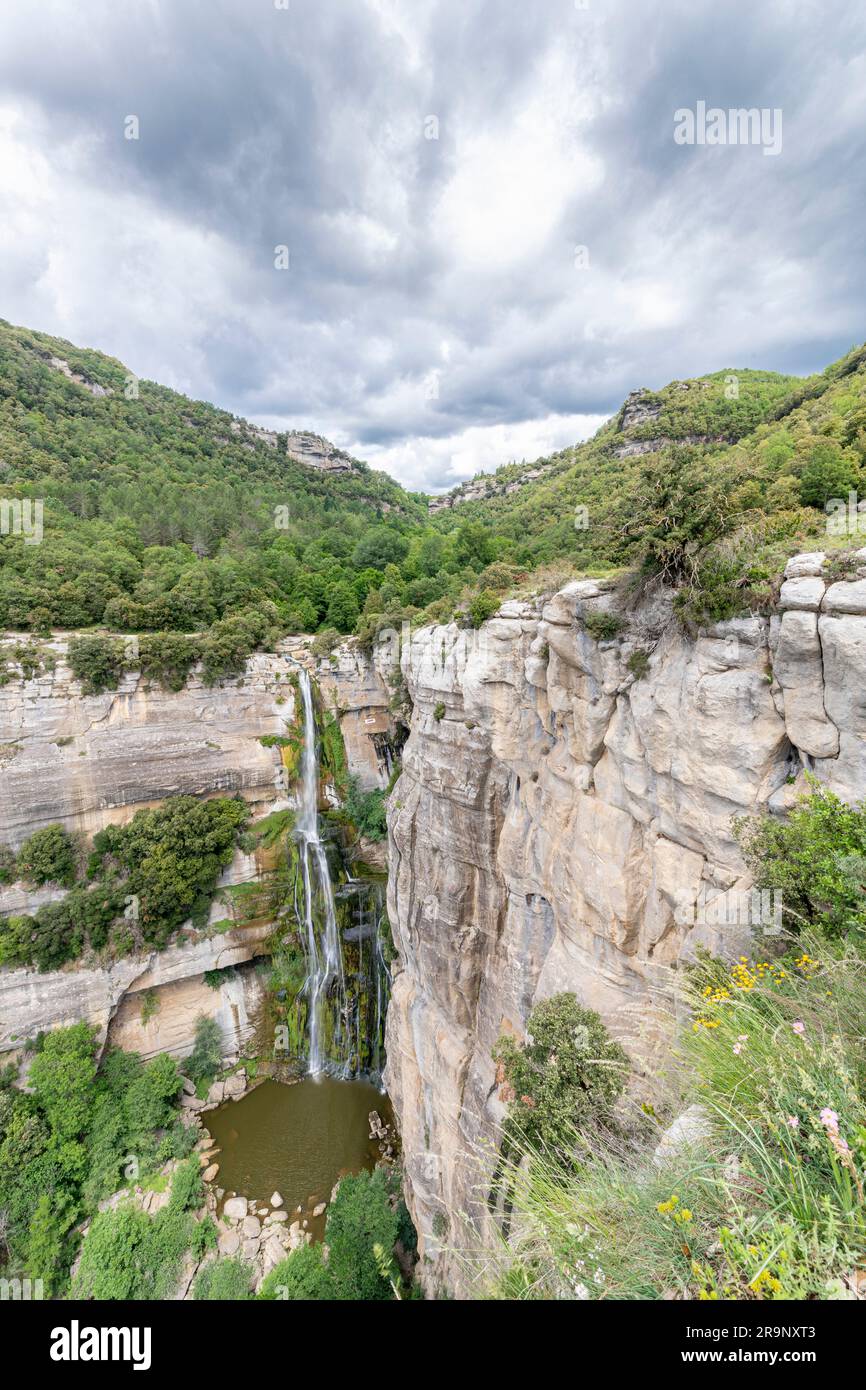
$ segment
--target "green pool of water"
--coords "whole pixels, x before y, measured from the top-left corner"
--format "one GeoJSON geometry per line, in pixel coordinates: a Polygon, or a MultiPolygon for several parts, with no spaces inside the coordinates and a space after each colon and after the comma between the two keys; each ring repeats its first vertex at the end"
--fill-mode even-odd
{"type": "Polygon", "coordinates": [[[336,1080],[325,1076],[286,1085],[267,1079],[238,1102],[230,1102],[205,1116],[207,1127],[221,1151],[215,1160],[221,1165],[216,1183],[227,1191],[267,1202],[275,1190],[283,1197],[285,1209],[295,1217],[299,1206],[316,1238],[322,1238],[325,1218],[312,1219],[312,1207],[328,1199],[338,1177],[373,1167],[379,1155],[378,1143],[369,1139],[368,1114],[375,1109],[386,1123],[393,1117],[387,1097],[366,1082],[336,1080]]]}

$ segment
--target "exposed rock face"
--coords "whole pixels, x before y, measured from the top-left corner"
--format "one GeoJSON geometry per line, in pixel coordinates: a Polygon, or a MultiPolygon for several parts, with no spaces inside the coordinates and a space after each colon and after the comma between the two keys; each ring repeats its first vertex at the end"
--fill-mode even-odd
{"type": "Polygon", "coordinates": [[[446,493],[431,499],[428,503],[428,510],[431,515],[466,502],[484,500],[492,497],[512,494],[541,477],[554,466],[554,461],[541,461],[507,481],[494,475],[483,475],[461,484],[446,493]]]}
{"type": "Polygon", "coordinates": [[[332,472],[350,472],[355,470],[357,464],[350,456],[322,437],[309,432],[293,431],[287,435],[286,451],[290,457],[303,464],[319,471],[332,472]]]}
{"type": "MultiPolygon", "coordinates": [[[[279,749],[262,747],[262,736],[283,734],[296,717],[290,676],[298,661],[316,674],[330,707],[339,706],[349,769],[365,787],[385,786],[389,773],[386,751],[391,739],[388,685],[376,666],[345,644],[322,663],[312,658],[310,638],[287,638],[278,652],[251,656],[242,677],[208,689],[194,673],[180,692],[166,692],[132,672],[117,691],[84,697],[66,662],[66,638],[50,643],[58,662],[54,672],[0,687],[0,841],[17,849],[33,831],[60,821],[72,832],[90,836],[108,823],[125,823],[140,809],[179,793],[203,796],[241,793],[256,819],[290,804],[279,749]]],[[[76,964],[55,972],[0,969],[0,1054],[16,1055],[25,1041],[42,1031],[86,1019],[98,1029],[100,1037],[149,1057],[163,1050],[182,1056],[193,1047],[196,1018],[203,1013],[219,1020],[225,1054],[237,1051],[253,1034],[262,997],[261,979],[250,966],[226,977],[216,990],[206,983],[203,973],[245,964],[268,951],[269,923],[259,922],[206,936],[195,935],[165,950],[122,959],[107,968],[76,964]]],[[[27,913],[64,896],[63,888],[0,884],[0,914],[27,913]]],[[[217,886],[225,890],[258,879],[263,867],[256,856],[238,852],[217,886]]],[[[234,913],[218,896],[211,905],[211,927],[234,913]]]]}
{"type": "MultiPolygon", "coordinates": [[[[866,786],[866,584],[833,584],[825,593],[819,574],[794,563],[791,576],[821,586],[787,591],[796,604],[774,618],[724,622],[691,641],[671,619],[662,595],[637,615],[624,640],[599,644],[588,636],[583,619],[611,599],[593,582],[572,583],[545,603],[506,602],[479,633],[434,626],[414,633],[402,665],[415,708],[400,779],[391,798],[389,915],[400,956],[389,1013],[387,1083],[401,1127],[409,1194],[424,1253],[436,1257],[442,1215],[452,1220],[447,1244],[463,1246],[473,1234],[454,1225],[462,1213],[480,1235],[488,1218],[479,1194],[491,1161],[483,1155],[502,1115],[491,1051],[503,1031],[522,1036],[534,1001],[568,989],[599,1012],[638,1060],[654,1046],[654,1020],[669,1002],[673,970],[700,943],[736,954],[750,944],[749,924],[716,924],[704,904],[750,884],[731,827],[733,816],[788,807],[807,767],[844,797],[863,796],[866,786]],[[626,664],[636,649],[648,655],[647,673],[637,680],[626,664]]],[[[463,1275],[444,1258],[438,1268],[459,1289],[463,1275]]]]}
{"type": "Polygon", "coordinates": [[[0,761],[0,842],[16,848],[35,830],[56,822],[91,835],[107,823],[128,820],[138,808],[175,794],[240,794],[265,808],[281,794],[282,776],[278,750],[265,748],[258,742],[260,736],[280,733],[293,710],[288,661],[281,655],[255,654],[249,660],[244,678],[209,688],[194,674],[180,693],[165,691],[136,673],[125,675],[118,690],[85,697],[65,661],[66,640],[51,643],[58,658],[56,670],[28,681],[13,681],[0,689],[0,743],[6,754],[0,761]]]}
{"type": "Polygon", "coordinates": [[[250,927],[119,960],[109,968],[73,967],[43,974],[30,969],[5,969],[0,972],[0,1054],[16,1054],[23,1043],[40,1032],[86,1020],[97,1028],[101,1045],[109,1035],[112,1042],[150,1057],[163,1050],[184,1056],[193,1046],[196,1017],[203,1013],[217,1018],[221,1025],[225,1053],[234,1051],[251,1036],[260,997],[258,978],[253,971],[240,973],[216,991],[205,984],[203,973],[250,961],[267,950],[268,927],[250,927]],[[145,1004],[149,993],[155,1010],[149,1015],[145,1004]]]}

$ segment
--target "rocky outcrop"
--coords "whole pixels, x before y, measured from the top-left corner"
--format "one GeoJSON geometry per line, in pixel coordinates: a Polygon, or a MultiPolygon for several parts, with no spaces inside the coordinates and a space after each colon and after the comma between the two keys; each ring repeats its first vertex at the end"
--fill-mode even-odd
{"type": "Polygon", "coordinates": [[[442,1243],[458,1248],[485,1236],[483,1182],[502,1109],[491,1051],[503,1031],[522,1036],[534,1001],[567,989],[600,1012],[639,1063],[663,1040],[675,969],[701,944],[736,954],[750,946],[749,919],[707,909],[749,898],[749,881],[732,829],[733,817],[762,810],[785,811],[803,782],[806,768],[846,798],[866,793],[866,582],[823,584],[820,557],[797,557],[790,567],[778,615],[718,624],[692,640],[673,619],[664,592],[647,601],[616,640],[598,643],[587,632],[586,618],[613,605],[614,597],[592,581],[573,582],[547,601],[507,602],[478,633],[449,626],[416,630],[404,651],[403,670],[415,707],[400,780],[391,798],[389,915],[399,956],[388,1019],[388,1087],[400,1123],[409,1196],[424,1252],[459,1291],[462,1266],[437,1254],[442,1243]]]}
{"type": "MultiPolygon", "coordinates": [[[[349,769],[365,788],[387,785],[393,729],[389,708],[390,692],[383,672],[350,644],[343,644],[327,659],[313,657],[310,638],[287,638],[274,653],[254,653],[241,677],[208,688],[194,672],[180,692],[165,691],[133,671],[125,675],[118,690],[85,697],[66,663],[67,638],[51,641],[56,668],[31,680],[13,679],[0,688],[0,842],[17,849],[32,832],[57,821],[86,839],[107,824],[127,822],[137,811],[178,793],[206,796],[240,793],[250,804],[253,820],[290,805],[291,795],[278,746],[264,747],[261,739],[283,735],[296,718],[291,675],[299,662],[315,673],[328,706],[339,710],[349,769]]],[[[234,927],[233,889],[268,875],[268,855],[238,853],[219,881],[206,935],[186,929],[167,950],[126,957],[109,964],[80,962],[46,975],[30,969],[0,969],[0,1057],[18,1058],[25,1042],[41,1032],[84,1019],[96,1026],[100,1038],[150,1057],[163,1050],[182,1056],[193,1047],[196,1018],[205,1014],[219,1021],[225,1054],[234,1053],[250,1040],[260,1012],[263,985],[251,962],[268,950],[271,921],[256,919],[234,927]],[[212,987],[204,975],[236,966],[212,987]]],[[[64,896],[65,889],[17,884],[0,885],[0,914],[29,913],[64,896]]]]}
{"type": "Polygon", "coordinates": [[[358,471],[359,466],[355,460],[323,437],[305,431],[292,431],[287,434],[286,451],[290,457],[308,467],[325,472],[347,472],[358,471]]]}
{"type": "Polygon", "coordinates": [[[16,848],[35,830],[60,821],[70,830],[93,834],[107,823],[128,820],[138,809],[175,794],[209,795],[239,793],[264,812],[285,792],[278,750],[261,746],[260,737],[280,734],[293,712],[290,663],[283,654],[255,654],[249,659],[244,676],[209,688],[194,673],[180,692],[166,691],[133,671],[124,676],[117,690],[85,697],[65,661],[67,640],[59,638],[50,644],[57,660],[56,669],[29,680],[13,680],[0,688],[0,777],[0,842],[16,848]]]}
{"type": "Polygon", "coordinates": [[[150,1057],[163,1050],[184,1056],[193,1047],[196,1018],[202,1014],[216,1018],[221,1027],[224,1053],[236,1052],[252,1035],[261,998],[261,984],[254,970],[239,970],[214,989],[205,982],[203,973],[241,965],[266,952],[270,927],[258,926],[217,934],[114,962],[109,966],[72,966],[45,974],[29,969],[0,969],[0,1056],[5,1062],[19,1055],[25,1043],[39,1033],[84,1020],[96,1027],[100,1043],[111,1042],[150,1057]]]}

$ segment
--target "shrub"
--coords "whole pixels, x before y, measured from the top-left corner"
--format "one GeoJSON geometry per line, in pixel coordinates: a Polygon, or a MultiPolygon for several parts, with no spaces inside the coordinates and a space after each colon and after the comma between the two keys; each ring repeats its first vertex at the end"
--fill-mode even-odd
{"type": "Polygon", "coordinates": [[[17,872],[16,867],[16,857],[12,850],[6,845],[0,845],[0,884],[7,884],[15,881],[17,872]]]}
{"type": "Polygon", "coordinates": [[[758,888],[776,890],[781,894],[783,915],[789,929],[795,934],[810,924],[831,938],[851,936],[863,942],[866,931],[866,801],[850,806],[811,777],[808,792],[800,798],[786,821],[768,816],[736,819],[734,829],[758,888]]]}
{"type": "Polygon", "coordinates": [[[328,1266],[323,1261],[321,1245],[302,1245],[279,1264],[265,1277],[257,1297],[264,1300],[313,1301],[329,1301],[336,1297],[328,1266]]]}
{"type": "Polygon", "coordinates": [[[155,680],[167,690],[177,691],[182,689],[192,668],[200,658],[201,646],[199,639],[180,633],[162,632],[143,635],[139,640],[139,661],[142,675],[155,680]]]}
{"type": "Polygon", "coordinates": [[[152,1217],[131,1204],[96,1214],[84,1243],[79,1268],[71,1290],[72,1298],[93,1298],[99,1300],[164,1300],[173,1294],[178,1282],[183,1256],[193,1236],[194,1224],[191,1217],[164,1209],[152,1217]]]}
{"type": "Polygon", "coordinates": [[[434,706],[433,717],[436,722],[440,722],[445,715],[446,709],[444,702],[440,701],[434,706]]]}
{"type": "Polygon", "coordinates": [[[123,644],[117,640],[101,634],[88,634],[70,639],[67,658],[72,674],[81,682],[83,695],[92,695],[116,689],[122,676],[124,667],[123,644]]]}
{"type": "Polygon", "coordinates": [[[590,610],[584,616],[584,625],[588,633],[597,641],[605,641],[613,639],[624,628],[624,621],[620,615],[601,610],[590,610]]]}
{"type": "Polygon", "coordinates": [[[507,1136],[566,1157],[573,1151],[575,1128],[589,1124],[603,1124],[610,1120],[612,1109],[624,1088],[628,1072],[628,1058],[620,1045],[611,1039],[598,1014],[580,1005],[574,995],[566,992],[543,1001],[534,1007],[528,1019],[526,1042],[519,1044],[511,1037],[501,1037],[493,1055],[501,1070],[501,1079],[507,1084],[508,1106],[507,1136]]]}
{"type": "Polygon", "coordinates": [[[245,1301],[252,1298],[251,1285],[253,1272],[251,1266],[238,1256],[231,1258],[223,1258],[208,1262],[197,1274],[193,1288],[193,1296],[196,1301],[245,1301]]]}
{"type": "Polygon", "coordinates": [[[84,1131],[91,1115],[94,1099],[93,1084],[96,1073],[95,1048],[96,1030],[85,1022],[57,1030],[45,1036],[40,1050],[30,1066],[29,1083],[56,1136],[62,1140],[74,1139],[84,1131]]]}
{"type": "Polygon", "coordinates": [[[96,834],[88,872],[91,877],[106,872],[106,859],[126,874],[126,891],[138,900],[138,923],[143,940],[162,947],[172,931],[191,915],[194,921],[204,922],[218,875],[231,861],[237,841],[249,818],[248,806],[238,797],[200,801],[191,796],[176,796],[149,810],[139,811],[126,826],[108,826],[96,834]]]}
{"type": "Polygon", "coordinates": [[[634,676],[636,680],[642,679],[647,673],[649,669],[649,661],[650,653],[643,649],[638,649],[631,653],[626,664],[629,671],[634,676]]]}
{"type": "Polygon", "coordinates": [[[777,1300],[851,1297],[853,1280],[866,1259],[863,1183],[866,1154],[864,1038],[866,1034],[866,962],[851,946],[831,945],[807,930],[801,944],[780,961],[707,962],[689,977],[683,993],[688,1012],[674,1054],[681,1065],[682,1107],[696,1101],[703,1109],[704,1133],[698,1148],[679,1147],[661,1164],[654,1155],[659,1131],[646,1121],[629,1146],[611,1143],[587,1130],[581,1136],[584,1159],[579,1171],[567,1171],[535,1146],[516,1154],[511,1165],[511,1195],[518,1218],[512,1247],[504,1253],[498,1294],[510,1298],[777,1300]]]}
{"type": "Polygon", "coordinates": [[[326,1242],[329,1248],[328,1271],[336,1298],[342,1300],[384,1300],[393,1297],[393,1291],[380,1266],[375,1247],[379,1246],[390,1259],[399,1229],[399,1217],[390,1200],[387,1175],[384,1169],[378,1168],[371,1173],[366,1171],[343,1178],[329,1209],[326,1226],[326,1242]]]}
{"type": "Polygon", "coordinates": [[[194,1047],[185,1063],[186,1073],[194,1083],[212,1082],[220,1068],[222,1055],[222,1043],[219,1025],[213,1017],[200,1016],[196,1022],[194,1047]]]}
{"type": "Polygon", "coordinates": [[[379,789],[363,791],[357,776],[352,775],[348,776],[348,788],[344,808],[345,815],[359,834],[373,841],[383,841],[387,836],[386,806],[386,793],[379,789]]]}
{"type": "Polygon", "coordinates": [[[76,859],[74,842],[61,824],[55,824],[35,832],[22,845],[17,861],[18,872],[21,877],[37,885],[52,883],[67,887],[71,887],[76,875],[76,859]]]}
{"type": "Polygon", "coordinates": [[[475,629],[480,628],[482,624],[496,612],[500,605],[502,599],[490,589],[483,589],[470,600],[468,611],[470,626],[475,629]]]}

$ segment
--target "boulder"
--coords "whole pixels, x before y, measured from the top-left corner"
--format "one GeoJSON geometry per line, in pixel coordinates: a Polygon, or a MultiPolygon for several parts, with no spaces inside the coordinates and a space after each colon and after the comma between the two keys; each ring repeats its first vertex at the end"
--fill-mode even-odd
{"type": "Polygon", "coordinates": [[[246,1090],[246,1072],[242,1069],[227,1078],[223,1084],[223,1099],[227,1100],[230,1099],[236,1100],[243,1096],[246,1090]]]}
{"type": "Polygon", "coordinates": [[[223,1210],[224,1217],[228,1220],[237,1221],[242,1221],[248,1215],[248,1199],[242,1196],[235,1196],[226,1200],[223,1210]]]}
{"type": "Polygon", "coordinates": [[[240,1237],[236,1231],[225,1231],[219,1236],[218,1247],[220,1254],[227,1256],[232,1256],[238,1253],[241,1243],[240,1237]]]}
{"type": "Polygon", "coordinates": [[[711,1136],[713,1131],[709,1115],[705,1108],[698,1104],[693,1104],[678,1116],[664,1133],[654,1152],[654,1164],[660,1166],[705,1143],[711,1136]]]}

